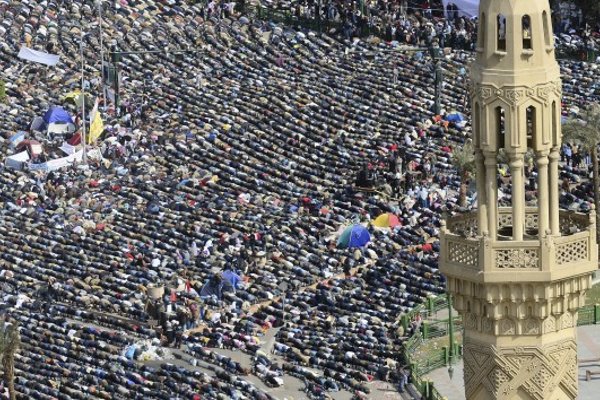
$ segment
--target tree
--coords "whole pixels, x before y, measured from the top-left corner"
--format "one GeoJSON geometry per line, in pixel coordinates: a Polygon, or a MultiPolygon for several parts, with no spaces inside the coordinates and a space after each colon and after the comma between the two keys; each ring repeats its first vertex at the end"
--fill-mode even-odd
{"type": "Polygon", "coordinates": [[[600,2],[597,0],[575,0],[575,4],[580,7],[584,16],[590,21],[595,21],[600,15],[600,2]]]}
{"type": "Polygon", "coordinates": [[[457,171],[460,178],[460,185],[458,202],[460,207],[466,207],[466,198],[469,179],[473,176],[475,169],[474,147],[472,142],[469,138],[462,147],[458,147],[454,149],[451,156],[451,160],[457,171]]]}
{"type": "Polygon", "coordinates": [[[14,356],[21,343],[18,324],[15,320],[7,325],[4,320],[0,324],[0,357],[2,358],[2,362],[4,375],[4,380],[9,392],[10,400],[16,400],[16,393],[14,385],[14,356]]]}
{"type": "MultiPolygon", "coordinates": [[[[598,145],[600,142],[600,104],[593,103],[580,113],[579,118],[571,118],[562,126],[563,136],[563,140],[567,142],[573,142],[579,145],[581,149],[591,155],[593,167],[593,178],[592,178],[594,197],[594,201],[596,212],[596,224],[600,227],[600,179],[598,161],[598,145]]],[[[600,242],[600,231],[597,229],[597,242],[600,242]]]]}

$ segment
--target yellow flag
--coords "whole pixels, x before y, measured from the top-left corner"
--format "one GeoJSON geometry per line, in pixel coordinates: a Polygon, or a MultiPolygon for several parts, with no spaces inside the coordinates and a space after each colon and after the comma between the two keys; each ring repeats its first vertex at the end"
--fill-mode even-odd
{"type": "Polygon", "coordinates": [[[104,125],[99,111],[98,110],[98,101],[97,99],[95,105],[90,116],[90,127],[87,139],[88,144],[95,142],[99,138],[102,133],[104,129],[104,125]]]}

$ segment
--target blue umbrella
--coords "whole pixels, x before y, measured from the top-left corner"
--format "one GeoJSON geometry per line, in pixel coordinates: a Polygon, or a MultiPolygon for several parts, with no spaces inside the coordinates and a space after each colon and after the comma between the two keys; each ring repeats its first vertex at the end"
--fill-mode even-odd
{"type": "Polygon", "coordinates": [[[348,227],[344,230],[338,239],[337,246],[343,248],[349,248],[362,247],[366,245],[370,240],[370,234],[366,228],[361,225],[357,224],[348,227]]]}

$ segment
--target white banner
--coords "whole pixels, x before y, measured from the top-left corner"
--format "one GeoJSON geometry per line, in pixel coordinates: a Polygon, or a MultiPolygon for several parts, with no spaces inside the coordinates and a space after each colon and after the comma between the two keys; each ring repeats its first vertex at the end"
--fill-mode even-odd
{"type": "Polygon", "coordinates": [[[59,61],[59,56],[35,50],[22,46],[18,54],[19,58],[30,61],[44,64],[50,66],[55,66],[59,61]]]}
{"type": "Polygon", "coordinates": [[[462,16],[466,16],[470,18],[476,17],[478,14],[480,0],[443,0],[443,5],[446,10],[447,4],[453,4],[457,6],[459,15],[462,16]]]}
{"type": "Polygon", "coordinates": [[[51,160],[46,162],[46,171],[53,171],[61,168],[70,165],[70,163],[67,156],[62,158],[51,160]]]}
{"type": "Polygon", "coordinates": [[[46,163],[43,163],[39,164],[29,164],[29,167],[28,167],[30,171],[47,171],[47,168],[46,163]]]}
{"type": "Polygon", "coordinates": [[[75,153],[68,156],[57,159],[51,160],[47,162],[39,164],[30,164],[29,169],[33,171],[39,171],[39,170],[47,172],[53,171],[67,166],[71,165],[74,161],[81,162],[83,158],[83,150],[79,150],[79,151],[75,153]]]}
{"type": "Polygon", "coordinates": [[[22,152],[14,154],[6,158],[12,159],[18,161],[28,161],[29,159],[29,155],[27,151],[22,151],[22,152]]]}

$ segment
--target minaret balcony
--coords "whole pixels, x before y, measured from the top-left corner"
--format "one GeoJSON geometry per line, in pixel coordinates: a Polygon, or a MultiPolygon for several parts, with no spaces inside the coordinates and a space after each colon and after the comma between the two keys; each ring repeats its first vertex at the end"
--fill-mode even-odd
{"type": "Polygon", "coordinates": [[[538,282],[559,280],[576,275],[590,273],[598,268],[598,257],[595,243],[596,237],[595,214],[584,214],[560,210],[559,217],[560,235],[545,234],[540,237],[538,230],[538,208],[526,208],[525,213],[525,233],[520,241],[512,240],[512,208],[498,208],[498,234],[495,239],[478,233],[478,216],[476,211],[448,218],[440,230],[441,251],[439,264],[441,272],[449,276],[477,282],[492,282],[523,281],[538,282]]]}

